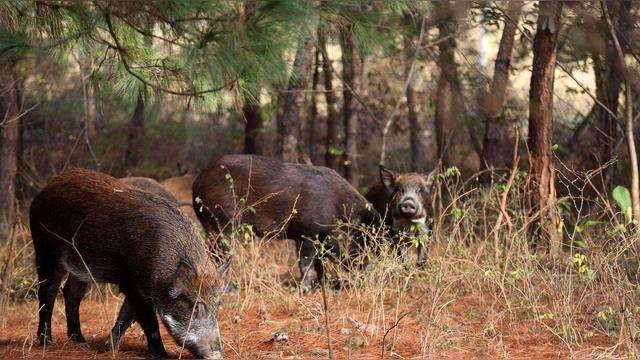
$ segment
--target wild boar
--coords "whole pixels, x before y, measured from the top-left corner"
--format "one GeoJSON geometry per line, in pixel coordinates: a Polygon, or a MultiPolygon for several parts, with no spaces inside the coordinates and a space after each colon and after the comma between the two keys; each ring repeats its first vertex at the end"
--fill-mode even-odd
{"type": "Polygon", "coordinates": [[[194,221],[198,224],[198,219],[194,211],[192,203],[192,189],[195,176],[188,173],[180,176],[169,178],[161,182],[162,186],[170,192],[179,202],[181,210],[194,221]]]}
{"type": "Polygon", "coordinates": [[[144,190],[160,196],[164,198],[179,207],[179,201],[174,197],[172,193],[167,190],[164,186],[155,180],[151,178],[145,177],[127,177],[121,178],[119,180],[144,190]]]}
{"type": "Polygon", "coordinates": [[[125,297],[117,322],[111,333],[111,343],[117,346],[121,336],[134,319],[139,322],[146,336],[149,354],[160,357],[167,357],[160,335],[156,312],[179,344],[184,344],[195,356],[203,358],[222,358],[222,349],[216,314],[217,290],[220,278],[195,227],[177,207],[159,196],[136,188],[107,175],[83,169],[74,169],[56,176],[34,199],[30,208],[30,223],[39,283],[38,296],[40,304],[38,332],[37,336],[40,344],[51,343],[51,317],[57,292],[64,275],[69,274],[63,289],[69,339],[80,342],[84,341],[80,326],[78,306],[93,282],[117,284],[125,297]]]}
{"type": "Polygon", "coordinates": [[[312,286],[310,271],[312,264],[320,281],[324,276],[324,269],[313,241],[317,240],[323,243],[325,249],[335,250],[335,246],[326,240],[339,222],[356,222],[369,215],[370,209],[365,198],[361,195],[344,179],[334,171],[325,167],[286,163],[268,157],[253,155],[226,155],[214,162],[197,177],[193,186],[194,208],[198,217],[206,230],[211,233],[218,234],[229,229],[233,222],[250,224],[258,234],[262,234],[281,230],[285,237],[296,241],[300,271],[302,275],[301,284],[305,289],[312,286]]]}
{"type": "Polygon", "coordinates": [[[379,182],[372,186],[365,196],[382,218],[385,224],[390,230],[392,239],[400,256],[407,261],[410,244],[401,240],[400,233],[405,232],[418,236],[418,264],[423,264],[426,257],[425,245],[428,240],[428,227],[427,220],[431,213],[432,207],[431,203],[433,189],[437,173],[437,169],[426,175],[418,173],[406,173],[398,174],[380,164],[379,171],[379,182]]]}

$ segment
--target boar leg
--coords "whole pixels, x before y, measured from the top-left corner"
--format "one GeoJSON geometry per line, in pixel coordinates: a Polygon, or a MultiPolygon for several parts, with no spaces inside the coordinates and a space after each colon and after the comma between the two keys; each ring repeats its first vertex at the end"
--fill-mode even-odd
{"type": "Polygon", "coordinates": [[[301,286],[306,289],[311,289],[312,283],[310,270],[313,264],[314,265],[317,255],[317,251],[314,244],[312,240],[306,239],[297,239],[298,255],[298,263],[301,274],[301,286]]]}
{"type": "Polygon", "coordinates": [[[423,268],[426,264],[426,248],[421,242],[418,246],[417,266],[420,268],[423,268]]]}
{"type": "Polygon", "coordinates": [[[162,358],[167,358],[168,356],[162,342],[159,329],[159,326],[153,304],[143,300],[145,297],[124,293],[133,306],[135,318],[141,326],[145,334],[147,341],[147,353],[155,357],[162,358]]]}
{"type": "Polygon", "coordinates": [[[401,260],[405,266],[405,267],[408,266],[409,260],[409,253],[410,247],[408,244],[404,243],[399,243],[396,245],[396,249],[398,256],[401,260]]]}
{"type": "Polygon", "coordinates": [[[60,253],[46,249],[36,249],[36,259],[39,284],[38,292],[39,306],[39,311],[38,340],[41,345],[52,344],[51,325],[51,320],[54,304],[59,287],[66,272],[64,270],[62,266],[60,253]]]}
{"type": "Polygon", "coordinates": [[[79,316],[79,308],[80,304],[90,287],[90,283],[85,282],[70,274],[64,286],[63,290],[65,305],[65,311],[67,322],[67,333],[70,340],[78,342],[86,342],[81,332],[79,316]]]}
{"type": "Polygon", "coordinates": [[[107,344],[111,346],[112,351],[116,351],[120,345],[122,338],[126,331],[132,324],[134,320],[135,316],[133,305],[127,296],[124,301],[119,311],[118,316],[110,334],[109,344],[107,344]]]}

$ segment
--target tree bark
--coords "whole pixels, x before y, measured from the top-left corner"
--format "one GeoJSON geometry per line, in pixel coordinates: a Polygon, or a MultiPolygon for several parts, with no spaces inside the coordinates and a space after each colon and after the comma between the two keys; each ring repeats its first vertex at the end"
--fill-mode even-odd
{"type": "Polygon", "coordinates": [[[245,121],[244,144],[244,154],[252,154],[263,155],[263,121],[260,103],[260,92],[257,90],[257,98],[253,101],[245,95],[243,101],[244,101],[242,110],[245,121]]]}
{"type": "Polygon", "coordinates": [[[495,62],[493,79],[490,89],[484,98],[484,104],[480,107],[483,120],[485,124],[485,131],[482,150],[482,168],[488,169],[493,168],[511,168],[513,143],[513,135],[512,126],[503,115],[503,109],[508,82],[510,65],[517,24],[523,5],[523,1],[510,1],[507,13],[507,18],[515,21],[505,20],[504,27],[495,62]]]}
{"type": "Polygon", "coordinates": [[[451,157],[448,150],[453,132],[452,119],[454,82],[456,78],[456,68],[454,55],[456,46],[455,34],[457,25],[451,9],[449,1],[438,4],[437,9],[437,13],[439,17],[438,25],[439,37],[444,40],[439,43],[439,55],[437,61],[440,73],[437,83],[435,107],[435,120],[434,118],[436,137],[437,153],[442,162],[445,167],[452,165],[451,157]]]}
{"type": "MultiPolygon", "coordinates": [[[[327,106],[326,141],[326,147],[325,162],[326,166],[334,170],[339,171],[339,157],[338,153],[339,141],[339,115],[337,109],[337,98],[336,94],[333,90],[333,78],[332,67],[330,63],[331,60],[323,57],[322,66],[325,94],[325,98],[327,106]]],[[[329,54],[326,50],[326,36],[323,32],[319,32],[319,41],[318,41],[322,54],[329,54]]]]}
{"type": "Polygon", "coordinates": [[[293,66],[292,72],[286,92],[283,94],[284,98],[282,112],[278,118],[278,146],[277,153],[279,158],[286,162],[298,162],[299,155],[298,142],[300,131],[300,126],[301,112],[304,106],[305,100],[305,90],[308,84],[314,43],[314,36],[313,31],[309,30],[301,40],[297,49],[293,66]]]}
{"type": "MultiPolygon", "coordinates": [[[[623,63],[617,53],[612,36],[608,36],[604,53],[594,54],[594,71],[596,78],[596,96],[611,112],[618,114],[620,92],[621,92],[624,79],[623,68],[623,63]]],[[[606,163],[615,157],[615,144],[621,135],[618,130],[617,119],[604,109],[600,107],[597,110],[597,124],[601,131],[597,132],[598,145],[600,150],[599,155],[599,165],[606,163]]],[[[610,184],[615,176],[616,166],[610,166],[604,169],[605,189],[610,188],[610,184]]],[[[621,20],[622,2],[612,2],[610,12],[616,14],[615,19],[608,19],[612,21],[621,20]]],[[[615,27],[620,29],[621,21],[617,21],[615,27]]],[[[607,20],[603,18],[605,25],[607,20]]]]}
{"type": "MultiPolygon", "coordinates": [[[[409,78],[414,57],[415,50],[411,37],[405,37],[404,46],[404,73],[405,77],[409,82],[405,93],[407,104],[409,127],[409,137],[411,152],[411,170],[417,172],[421,170],[423,159],[423,153],[421,137],[421,127],[418,119],[418,115],[416,109],[416,100],[415,89],[413,83],[409,78]]],[[[404,17],[405,25],[413,28],[414,25],[411,16],[408,12],[404,17]]]]}
{"type": "Polygon", "coordinates": [[[7,66],[0,71],[1,90],[0,95],[0,139],[0,235],[3,242],[10,233],[15,215],[15,203],[16,185],[19,155],[20,141],[20,124],[21,126],[20,112],[22,107],[20,87],[23,83],[17,74],[14,66],[7,66]]]}
{"type": "Polygon", "coordinates": [[[618,39],[614,25],[609,15],[606,2],[601,1],[603,14],[608,25],[617,56],[620,62],[621,72],[623,75],[625,91],[625,111],[626,135],[630,160],[631,172],[631,185],[632,211],[633,218],[636,224],[635,228],[636,232],[640,231],[638,225],[640,221],[640,176],[638,166],[638,158],[635,144],[634,131],[632,101],[632,91],[628,73],[626,73],[625,54],[618,39]]]}
{"type": "Polygon", "coordinates": [[[356,188],[358,187],[357,139],[358,133],[358,120],[359,104],[356,98],[351,91],[357,92],[361,90],[362,70],[362,62],[357,45],[350,29],[346,29],[341,32],[342,61],[343,67],[343,79],[351,90],[347,89],[343,90],[343,112],[344,116],[345,150],[343,158],[346,179],[356,188]]]}
{"type": "Polygon", "coordinates": [[[319,80],[319,57],[320,57],[318,48],[316,49],[314,63],[313,67],[312,86],[310,97],[310,113],[308,121],[308,134],[307,143],[309,159],[310,159],[312,163],[316,163],[316,123],[318,115],[317,100],[317,92],[319,80]]]}
{"type": "Polygon", "coordinates": [[[125,154],[125,167],[128,169],[136,166],[139,164],[141,152],[142,144],[146,132],[144,115],[145,109],[145,104],[144,93],[141,89],[138,96],[134,112],[129,123],[128,128],[127,146],[125,154]]]}
{"type": "Polygon", "coordinates": [[[553,102],[554,77],[557,43],[563,2],[540,2],[539,15],[533,49],[533,66],[531,80],[530,95],[529,144],[530,154],[530,174],[532,178],[531,205],[531,212],[535,218],[531,229],[534,236],[534,246],[537,245],[537,239],[544,237],[549,241],[549,250],[552,257],[556,257],[560,253],[562,242],[561,223],[557,208],[554,167],[552,156],[553,102]]]}

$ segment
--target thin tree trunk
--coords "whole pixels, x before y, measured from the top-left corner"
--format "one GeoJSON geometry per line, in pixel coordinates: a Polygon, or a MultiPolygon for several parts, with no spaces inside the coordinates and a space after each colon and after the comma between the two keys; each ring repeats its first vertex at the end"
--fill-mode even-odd
{"type": "Polygon", "coordinates": [[[300,42],[296,53],[291,76],[287,90],[283,95],[284,96],[282,112],[278,118],[278,146],[277,153],[280,159],[287,162],[297,162],[299,157],[298,141],[300,133],[300,126],[301,112],[304,106],[305,98],[305,93],[309,80],[309,75],[312,59],[314,40],[314,33],[309,28],[308,32],[300,42]]]}
{"type": "Polygon", "coordinates": [[[128,131],[127,146],[125,154],[125,167],[129,169],[138,165],[140,160],[142,144],[145,136],[145,122],[144,118],[145,106],[144,92],[141,90],[138,95],[135,109],[128,126],[128,131]]]}
{"type": "Polygon", "coordinates": [[[436,136],[437,154],[446,168],[452,164],[449,152],[451,138],[453,131],[461,131],[461,129],[453,129],[452,119],[454,82],[456,78],[456,68],[454,55],[456,46],[456,41],[454,35],[456,31],[457,25],[450,8],[451,4],[447,1],[438,5],[437,13],[439,14],[440,18],[438,22],[439,37],[444,40],[439,43],[439,55],[437,61],[440,73],[437,83],[435,109],[435,120],[434,118],[436,136]]]}
{"type": "MultiPolygon", "coordinates": [[[[626,132],[631,170],[631,186],[632,208],[633,219],[638,223],[640,220],[640,178],[638,166],[638,158],[635,143],[634,132],[631,85],[629,79],[629,75],[625,73],[626,66],[624,57],[626,57],[617,37],[615,28],[609,15],[606,2],[601,2],[604,16],[609,27],[610,33],[620,62],[622,73],[624,76],[625,98],[625,112],[626,132]]],[[[636,232],[640,229],[636,224],[636,232]]]]}
{"type": "Polygon", "coordinates": [[[82,79],[82,85],[85,91],[85,127],[89,136],[92,137],[95,133],[96,103],[95,102],[95,87],[91,77],[93,69],[92,68],[92,60],[85,58],[80,60],[81,73],[82,79]]]}
{"type": "Polygon", "coordinates": [[[20,127],[21,123],[20,116],[21,106],[20,87],[22,83],[15,71],[14,66],[8,66],[0,71],[0,79],[2,88],[0,91],[0,123],[0,235],[3,242],[10,233],[15,215],[15,194],[18,166],[20,142],[20,127]]]}
{"type": "MultiPolygon", "coordinates": [[[[325,98],[327,106],[326,144],[325,165],[330,168],[337,171],[339,170],[339,158],[338,154],[339,140],[339,115],[337,109],[337,98],[336,94],[333,90],[333,78],[332,67],[330,63],[331,60],[323,57],[322,66],[325,94],[325,98]]],[[[323,32],[319,32],[319,45],[322,54],[329,54],[326,50],[326,36],[323,32]]]]}
{"type": "Polygon", "coordinates": [[[358,186],[357,140],[358,132],[358,122],[359,104],[356,98],[351,91],[357,92],[361,90],[362,61],[359,52],[358,48],[350,29],[345,29],[341,34],[342,61],[343,67],[343,79],[351,90],[347,89],[343,90],[343,112],[345,121],[344,125],[345,131],[345,150],[343,160],[346,178],[356,189],[358,186]]]}
{"type": "Polygon", "coordinates": [[[529,148],[531,153],[530,160],[532,183],[532,198],[531,209],[535,219],[532,228],[537,244],[537,239],[544,236],[549,242],[549,250],[552,257],[556,257],[560,252],[562,243],[561,224],[557,208],[554,168],[551,149],[552,145],[553,113],[553,96],[554,78],[557,44],[562,8],[562,2],[540,2],[539,14],[533,50],[533,64],[530,91],[529,148]]]}
{"type": "Polygon", "coordinates": [[[96,132],[95,125],[96,112],[95,95],[95,87],[91,77],[93,70],[92,62],[87,56],[79,60],[81,83],[83,94],[85,108],[84,125],[84,139],[88,150],[94,162],[95,169],[99,171],[101,166],[100,162],[93,148],[91,139],[94,138],[96,132]]]}
{"type": "Polygon", "coordinates": [[[510,65],[517,24],[523,5],[523,1],[510,1],[507,17],[515,21],[505,20],[504,27],[495,62],[494,71],[491,87],[484,100],[484,104],[481,108],[481,115],[485,124],[485,132],[483,141],[482,168],[511,168],[512,157],[509,152],[513,147],[513,135],[512,126],[503,115],[503,109],[508,81],[510,65]]]}
{"type": "Polygon", "coordinates": [[[257,90],[257,99],[251,100],[245,94],[243,101],[243,115],[245,119],[244,146],[244,154],[255,154],[262,155],[263,153],[262,135],[263,131],[263,122],[260,103],[260,92],[257,90]]]}
{"type": "MultiPolygon", "coordinates": [[[[414,45],[410,37],[405,37],[404,48],[404,52],[405,56],[404,61],[404,73],[405,77],[409,82],[405,91],[408,113],[411,156],[411,170],[417,172],[421,170],[423,159],[423,152],[421,138],[421,127],[418,119],[418,115],[416,109],[416,102],[415,89],[413,83],[409,78],[412,65],[414,61],[414,45]]],[[[413,26],[411,14],[407,13],[404,15],[405,26],[413,26]]]]}
{"type": "MultiPolygon", "coordinates": [[[[619,101],[620,93],[623,87],[624,76],[623,71],[623,60],[621,60],[617,53],[613,38],[609,35],[605,49],[604,54],[595,54],[598,60],[594,62],[594,70],[596,74],[596,96],[611,112],[618,114],[619,101]]],[[[598,108],[598,125],[601,131],[597,133],[598,144],[600,148],[599,162],[603,164],[613,159],[616,155],[614,151],[615,145],[620,136],[618,129],[617,119],[608,112],[601,108],[598,108]]],[[[605,190],[609,188],[615,176],[616,166],[610,166],[603,170],[605,182],[604,187],[604,194],[609,192],[605,190]]],[[[616,15],[617,19],[621,19],[622,2],[612,2],[610,12],[616,15]]],[[[617,21],[616,28],[620,28],[621,22],[617,21]]],[[[606,24],[607,19],[602,18],[606,24]]]]}
{"type": "Polygon", "coordinates": [[[316,123],[318,115],[317,100],[317,93],[319,78],[319,71],[320,65],[319,63],[320,51],[316,48],[314,63],[313,67],[314,67],[312,79],[312,91],[310,95],[310,113],[308,121],[308,154],[312,163],[317,163],[316,154],[316,123]]]}

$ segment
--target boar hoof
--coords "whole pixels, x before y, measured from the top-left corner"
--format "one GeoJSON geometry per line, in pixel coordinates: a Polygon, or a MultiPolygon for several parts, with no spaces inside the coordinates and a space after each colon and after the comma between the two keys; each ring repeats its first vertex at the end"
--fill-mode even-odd
{"type": "Polygon", "coordinates": [[[52,338],[50,334],[39,334],[38,337],[38,343],[42,346],[54,345],[53,344],[52,338]]]}
{"type": "Polygon", "coordinates": [[[167,359],[168,357],[168,355],[165,351],[164,355],[163,353],[151,352],[147,352],[146,355],[147,358],[152,359],[167,359]]]}
{"type": "Polygon", "coordinates": [[[83,343],[86,342],[86,341],[82,334],[80,333],[69,334],[69,340],[79,343],[83,343]]]}
{"type": "Polygon", "coordinates": [[[163,347],[162,349],[148,349],[146,355],[148,358],[157,359],[167,359],[168,355],[166,351],[165,351],[163,347]]]}

